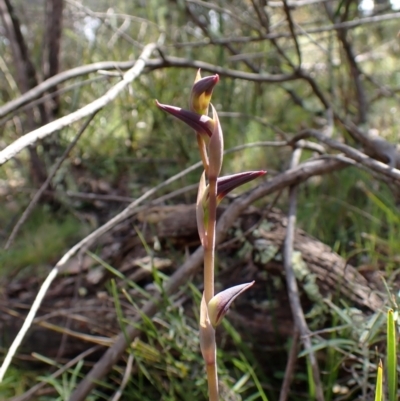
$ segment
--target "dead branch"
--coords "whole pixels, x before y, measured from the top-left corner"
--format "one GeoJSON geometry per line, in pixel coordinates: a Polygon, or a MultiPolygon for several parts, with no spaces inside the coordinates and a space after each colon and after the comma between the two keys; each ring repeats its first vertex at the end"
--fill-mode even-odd
{"type": "MultiPolygon", "coordinates": [[[[25,93],[33,87],[37,86],[38,82],[36,71],[33,63],[30,57],[28,47],[22,34],[19,21],[9,0],[0,0],[0,12],[7,36],[10,41],[14,62],[16,67],[17,77],[16,82],[21,93],[25,93]]],[[[30,147],[29,149],[31,168],[31,174],[35,181],[39,184],[43,183],[47,177],[45,165],[40,158],[35,147],[30,147]]],[[[27,118],[27,130],[33,130],[38,126],[35,120],[34,114],[32,110],[28,110],[26,114],[27,118]]],[[[40,125],[48,123],[48,118],[46,110],[42,103],[38,107],[40,118],[40,125]]]]}
{"type": "MultiPolygon", "coordinates": [[[[353,29],[365,25],[378,23],[384,21],[395,20],[400,18],[400,12],[391,13],[369,17],[355,19],[351,21],[347,21],[321,27],[311,28],[307,30],[301,29],[295,31],[296,36],[301,36],[334,31],[338,29],[353,29]]],[[[292,33],[287,32],[283,33],[274,33],[264,34],[260,36],[241,36],[233,38],[217,38],[213,40],[213,44],[218,45],[223,45],[226,43],[242,43],[242,44],[274,39],[287,38],[291,37],[292,33]]],[[[195,42],[175,43],[174,47],[200,47],[210,45],[210,41],[208,38],[203,40],[195,42]]]]}
{"type": "Polygon", "coordinates": [[[319,141],[329,146],[334,149],[338,150],[346,155],[350,158],[367,167],[374,171],[384,175],[397,181],[400,181],[400,170],[394,168],[389,165],[376,160],[368,156],[364,153],[345,144],[336,141],[329,138],[325,135],[315,130],[311,129],[306,129],[295,136],[292,140],[293,143],[299,139],[303,139],[309,137],[314,137],[319,141]]]}
{"type": "MultiPolygon", "coordinates": [[[[297,204],[297,184],[289,186],[289,206],[287,228],[284,245],[283,260],[290,304],[294,320],[301,336],[301,340],[308,355],[312,371],[316,392],[316,397],[318,401],[324,401],[323,390],[320,375],[320,371],[316,357],[312,347],[310,336],[310,331],[308,327],[300,300],[300,296],[295,275],[293,268],[293,249],[295,228],[296,224],[297,204]]],[[[293,151],[290,167],[292,169],[298,166],[301,155],[301,149],[298,148],[293,151]]]]}
{"type": "Polygon", "coordinates": [[[39,201],[41,197],[45,192],[49,186],[52,180],[63,163],[86,129],[87,128],[97,112],[96,112],[90,116],[78,132],[63,154],[55,164],[52,169],[45,182],[44,182],[31,200],[29,204],[15,225],[3,249],[9,249],[13,242],[20,229],[32,212],[39,201]]]}
{"type": "MultiPolygon", "coordinates": [[[[14,355],[22,341],[34,318],[43,298],[54,279],[57,275],[61,266],[84,245],[88,244],[90,241],[108,230],[108,226],[106,224],[87,237],[68,252],[51,271],[43,284],[21,329],[8,351],[6,356],[0,369],[0,383],[2,380],[14,355]]],[[[104,96],[100,98],[94,106],[81,109],[92,109],[91,113],[87,114],[92,114],[106,105],[111,101],[131,82],[138,76],[139,76],[145,65],[145,60],[149,57],[156,47],[156,44],[149,44],[144,49],[135,66],[126,73],[123,80],[108,91],[104,96]]],[[[126,218],[123,212],[107,223],[112,227],[115,221],[119,222],[126,218]]],[[[136,206],[134,201],[134,206],[124,210],[128,216],[132,209],[136,206]]],[[[12,157],[13,147],[6,155],[12,157]]],[[[26,141],[22,141],[19,146],[23,149],[26,141]]],[[[27,146],[29,145],[29,138],[27,146]]]]}
{"type": "Polygon", "coordinates": [[[102,96],[91,103],[72,113],[48,124],[25,135],[18,139],[10,145],[0,152],[0,165],[2,165],[28,146],[73,123],[98,111],[113,101],[119,94],[123,90],[135,79],[141,74],[146,64],[146,60],[149,58],[156,47],[156,44],[148,44],[145,48],[133,67],[125,73],[122,80],[110,89],[102,96]]]}
{"type": "MultiPolygon", "coordinates": [[[[44,38],[45,47],[44,48],[45,52],[44,63],[44,75],[46,79],[58,74],[60,69],[60,49],[62,34],[63,10],[64,0],[46,0],[46,28],[44,38]]],[[[59,96],[54,92],[57,92],[57,87],[53,87],[50,92],[53,94],[52,98],[51,111],[52,117],[57,114],[59,107],[59,96]]]]}
{"type": "Polygon", "coordinates": [[[291,384],[295,370],[296,364],[298,358],[299,346],[299,333],[297,328],[295,328],[293,333],[292,342],[287,362],[285,372],[284,379],[281,388],[279,399],[279,401],[287,401],[288,399],[291,384]]]}

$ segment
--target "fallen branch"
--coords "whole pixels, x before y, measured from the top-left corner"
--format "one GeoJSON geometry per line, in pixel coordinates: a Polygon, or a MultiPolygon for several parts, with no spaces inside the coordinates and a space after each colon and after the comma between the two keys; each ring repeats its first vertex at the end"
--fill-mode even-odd
{"type": "Polygon", "coordinates": [[[347,145],[336,141],[327,137],[327,136],[314,129],[306,129],[294,137],[290,142],[293,143],[301,139],[312,137],[325,144],[332,148],[344,153],[345,155],[361,164],[378,173],[382,174],[395,180],[400,182],[400,170],[393,167],[389,165],[376,160],[368,156],[362,152],[347,145]]]}
{"type": "MultiPolygon", "coordinates": [[[[106,224],[95,231],[68,251],[50,272],[40,289],[25,320],[23,325],[13,342],[0,368],[0,381],[1,383],[15,353],[16,352],[31,324],[49,287],[61,268],[71,256],[72,256],[85,245],[90,243],[94,239],[101,235],[120,221],[123,221],[143,198],[142,196],[121,213],[112,219],[106,224]]],[[[96,108],[90,107],[89,110],[92,110],[89,115],[94,113],[114,98],[134,79],[140,74],[144,67],[145,61],[151,54],[157,45],[151,44],[146,46],[134,67],[125,74],[123,81],[119,83],[94,103],[98,102],[96,108]]],[[[20,150],[29,145],[29,137],[27,141],[22,137],[4,150],[6,156],[12,157],[14,152],[20,150]],[[12,149],[7,151],[10,147],[12,149]]]]}
{"type": "MultiPolygon", "coordinates": [[[[311,367],[316,394],[317,401],[324,401],[323,389],[320,376],[320,372],[317,360],[311,344],[310,333],[305,317],[303,309],[301,304],[299,291],[293,267],[293,251],[294,235],[296,223],[297,203],[297,184],[289,186],[289,207],[287,227],[283,253],[283,261],[285,272],[288,294],[293,317],[296,326],[301,336],[301,341],[307,353],[311,367]]],[[[301,155],[301,148],[296,148],[293,153],[291,161],[291,168],[295,168],[299,163],[301,155]]]]}
{"type": "MultiPolygon", "coordinates": [[[[277,83],[298,79],[297,75],[291,74],[285,74],[251,73],[225,68],[205,62],[170,56],[164,56],[163,58],[151,59],[141,57],[150,71],[162,68],[188,68],[199,69],[223,76],[256,82],[277,83]]],[[[90,64],[74,68],[56,75],[43,82],[34,88],[25,93],[16,99],[9,102],[0,108],[0,119],[30,102],[36,99],[44,93],[64,82],[74,78],[103,70],[125,70],[135,65],[137,60],[120,62],[107,61],[90,64]]],[[[70,114],[69,116],[81,110],[81,109],[76,112],[70,114]]],[[[54,121],[56,122],[62,119],[54,121]]]]}
{"type": "Polygon", "coordinates": [[[25,148],[61,129],[81,119],[93,114],[103,108],[111,102],[135,79],[142,73],[148,59],[157,46],[154,43],[146,46],[133,67],[124,74],[122,80],[110,89],[102,96],[91,103],[70,114],[52,122],[21,137],[8,146],[0,152],[0,165],[5,163],[25,148]]]}

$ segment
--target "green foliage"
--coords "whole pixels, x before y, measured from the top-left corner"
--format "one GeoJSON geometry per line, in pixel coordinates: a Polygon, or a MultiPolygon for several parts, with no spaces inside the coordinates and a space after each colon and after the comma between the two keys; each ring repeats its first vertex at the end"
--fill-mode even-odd
{"type": "Polygon", "coordinates": [[[82,228],[82,223],[72,216],[68,216],[55,219],[52,214],[45,208],[41,208],[34,212],[22,231],[12,249],[6,252],[4,251],[0,252],[0,264],[1,268],[0,273],[2,275],[12,274],[14,277],[21,269],[26,276],[34,272],[38,273],[39,268],[51,263],[58,258],[61,253],[77,240],[84,231],[82,228]]]}
{"type": "Polygon", "coordinates": [[[384,400],[383,395],[383,372],[382,363],[380,362],[378,366],[377,374],[376,387],[375,397],[375,401],[382,401],[384,400]]]}
{"type": "MultiPolygon", "coordinates": [[[[387,314],[387,345],[386,349],[387,357],[387,383],[388,387],[389,401],[396,401],[398,398],[398,371],[397,373],[398,362],[397,345],[398,337],[396,333],[396,329],[393,310],[390,309],[387,314]]],[[[377,391],[378,394],[378,388],[377,391]]]]}

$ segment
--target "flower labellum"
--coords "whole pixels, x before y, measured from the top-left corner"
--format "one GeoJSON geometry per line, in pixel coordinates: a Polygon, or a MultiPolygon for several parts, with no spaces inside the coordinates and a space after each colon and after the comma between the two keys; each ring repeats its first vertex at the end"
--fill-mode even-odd
{"type": "Polygon", "coordinates": [[[219,325],[224,317],[228,311],[230,306],[235,299],[243,292],[249,288],[254,284],[254,280],[252,282],[239,285],[229,288],[221,292],[216,295],[209,301],[208,306],[208,316],[211,323],[214,328],[219,325]]]}
{"type": "MultiPolygon", "coordinates": [[[[267,172],[263,170],[258,171],[251,171],[239,173],[217,178],[217,206],[227,194],[236,188],[240,186],[266,174],[267,172]]],[[[203,191],[203,197],[202,199],[203,207],[206,211],[209,195],[209,185],[203,191]]]]}
{"type": "Polygon", "coordinates": [[[214,87],[219,82],[219,78],[218,74],[201,78],[200,69],[199,69],[196,76],[195,82],[192,88],[190,96],[190,110],[197,113],[207,115],[208,113],[208,109],[214,87]]]}
{"type": "Polygon", "coordinates": [[[201,115],[197,113],[174,106],[166,105],[159,103],[156,99],[156,104],[161,110],[165,111],[184,122],[198,133],[208,138],[212,136],[214,129],[214,121],[209,117],[205,115],[201,115]]]}
{"type": "Polygon", "coordinates": [[[266,171],[262,170],[258,171],[251,171],[239,173],[217,178],[217,201],[218,203],[231,191],[239,186],[249,182],[253,180],[266,174],[266,171]]]}

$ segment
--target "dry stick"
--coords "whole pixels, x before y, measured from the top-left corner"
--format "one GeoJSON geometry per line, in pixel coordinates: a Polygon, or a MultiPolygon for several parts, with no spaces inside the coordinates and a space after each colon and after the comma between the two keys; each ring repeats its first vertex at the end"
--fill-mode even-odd
{"type": "Polygon", "coordinates": [[[153,43],[146,46],[133,67],[125,73],[121,81],[110,89],[102,96],[91,103],[72,113],[52,122],[21,137],[8,146],[0,152],[0,165],[2,165],[28,146],[33,144],[40,139],[42,139],[59,130],[79,120],[96,112],[104,107],[114,100],[119,94],[124,89],[136,78],[140,75],[146,65],[146,62],[156,48],[156,44],[153,43]]]}
{"type": "Polygon", "coordinates": [[[324,143],[330,147],[344,153],[348,157],[377,172],[385,175],[396,180],[396,181],[400,181],[400,170],[389,166],[389,165],[376,160],[368,156],[364,153],[347,145],[338,142],[329,138],[325,135],[316,130],[310,129],[306,129],[294,137],[291,141],[293,143],[296,141],[310,136],[315,138],[319,141],[324,143]]]}
{"type": "MultiPolygon", "coordinates": [[[[4,117],[8,114],[36,99],[44,93],[63,82],[84,75],[102,70],[125,70],[132,67],[137,61],[134,60],[121,62],[109,61],[100,62],[74,68],[56,75],[43,82],[14,100],[0,107],[0,118],[4,117]]],[[[257,82],[278,83],[298,79],[294,74],[285,74],[251,73],[225,68],[205,62],[170,56],[165,56],[161,58],[146,60],[146,65],[150,70],[154,70],[162,68],[187,68],[200,69],[214,74],[257,82]]]]}
{"type": "Polygon", "coordinates": [[[28,218],[43,194],[47,189],[53,178],[70,152],[77,143],[80,138],[94,117],[97,111],[91,115],[83,125],[58,161],[55,164],[51,172],[48,176],[46,180],[39,189],[36,193],[18,221],[15,225],[5,245],[4,249],[7,250],[12,244],[18,232],[22,226],[28,218]]]}
{"type": "Polygon", "coordinates": [[[295,27],[292,16],[291,10],[288,4],[288,0],[283,0],[283,8],[285,12],[291,35],[294,42],[298,60],[298,66],[302,66],[302,55],[298,39],[298,36],[295,31],[295,27]]]}
{"type": "MultiPolygon", "coordinates": [[[[98,18],[100,17],[98,15],[89,8],[82,5],[80,2],[72,0],[66,0],[68,3],[77,8],[81,10],[87,15],[98,20],[99,19],[100,19],[103,24],[114,33],[118,32],[119,29],[114,27],[113,23],[109,22],[109,17],[111,17],[107,14],[105,18],[98,18]]],[[[120,32],[122,37],[131,45],[135,46],[141,49],[143,48],[143,44],[138,41],[135,40],[125,32],[120,32]]]]}
{"type": "Polygon", "coordinates": [[[41,303],[51,284],[67,261],[79,251],[83,247],[88,247],[94,241],[112,228],[117,224],[123,221],[131,215],[139,204],[151,196],[160,189],[179,179],[202,165],[200,161],[148,191],[129,205],[127,208],[72,247],[57,263],[50,272],[43,283],[20,330],[9,349],[7,354],[0,369],[0,382],[2,381],[7,370],[16,351],[21,343],[33,320],[39,308],[41,303]]]}
{"type": "MultiPolygon", "coordinates": [[[[294,32],[298,36],[320,33],[329,32],[339,29],[352,29],[366,24],[377,23],[383,21],[400,19],[400,12],[386,14],[369,17],[356,19],[354,20],[308,29],[307,31],[301,30],[294,32]]],[[[288,32],[279,33],[275,31],[274,33],[262,34],[255,36],[228,37],[216,38],[211,41],[215,45],[220,45],[240,43],[242,44],[282,38],[288,38],[292,36],[292,34],[288,32]]],[[[209,38],[196,42],[175,43],[174,46],[179,48],[184,47],[197,47],[208,46],[211,42],[209,38]]]]}
{"type": "MultiPolygon", "coordinates": [[[[86,193],[67,191],[51,191],[47,190],[44,194],[63,196],[74,198],[87,200],[92,201],[112,202],[125,203],[132,203],[136,198],[114,195],[105,195],[94,193],[86,193]]],[[[198,184],[192,184],[168,193],[150,202],[150,205],[160,204],[161,203],[171,199],[195,190],[198,188],[198,184]]],[[[19,191],[23,192],[27,192],[31,193],[36,191],[34,189],[24,188],[20,188],[19,191]]]]}
{"type": "MultiPolygon", "coordinates": [[[[42,95],[42,96],[36,99],[33,99],[30,103],[22,105],[20,108],[13,110],[0,120],[0,126],[4,125],[8,122],[14,119],[17,114],[26,112],[31,109],[38,107],[44,103],[50,103],[54,97],[59,97],[62,95],[74,90],[86,86],[88,86],[92,83],[103,81],[112,81],[103,73],[102,75],[99,70],[99,75],[92,78],[84,79],[77,82],[72,83],[69,85],[42,95]]],[[[121,78],[123,74],[119,73],[117,78],[121,78]]],[[[27,91],[20,97],[23,97],[27,91]]],[[[15,99],[18,101],[19,98],[15,99]]],[[[6,106],[9,104],[7,102],[6,106]]],[[[33,88],[36,89],[37,87],[33,88]]]]}
{"type": "Polygon", "coordinates": [[[123,391],[128,383],[131,375],[133,362],[134,358],[133,353],[130,353],[128,359],[127,364],[121,384],[111,400],[112,401],[118,401],[121,397],[123,393],[123,391]]]}
{"type": "MultiPolygon", "coordinates": [[[[0,118],[16,110],[20,107],[39,97],[52,88],[70,79],[74,78],[101,70],[112,70],[110,69],[125,70],[134,66],[135,60],[122,62],[110,61],[100,62],[77,67],[53,76],[14,100],[7,103],[0,108],[0,118]]],[[[291,74],[287,75],[280,74],[276,75],[272,74],[252,74],[223,68],[207,63],[182,58],[166,56],[162,60],[161,58],[149,60],[146,66],[156,69],[168,67],[178,67],[201,68],[209,72],[235,78],[247,79],[251,81],[262,82],[283,82],[283,80],[295,79],[299,78],[291,74]]],[[[303,29],[296,31],[296,35],[309,35],[315,33],[335,30],[345,28],[354,28],[367,23],[375,23],[386,20],[396,19],[400,19],[400,12],[358,19],[353,21],[349,21],[306,31],[303,29]]],[[[276,33],[252,37],[213,39],[215,44],[236,43],[243,43],[255,41],[262,41],[268,39],[276,39],[284,37],[292,37],[291,33],[276,33]]],[[[209,45],[210,40],[208,39],[202,42],[182,44],[176,44],[181,47],[190,46],[198,46],[209,45]]]]}
{"type": "MultiPolygon", "coordinates": [[[[316,393],[316,400],[323,401],[324,399],[318,364],[312,346],[309,334],[310,333],[301,304],[299,292],[292,263],[294,236],[296,221],[297,197],[297,185],[291,185],[289,188],[289,207],[286,238],[284,242],[283,261],[290,304],[295,324],[301,335],[301,339],[305,348],[308,353],[308,356],[311,366],[316,393]]],[[[291,163],[291,169],[297,167],[301,154],[301,148],[296,148],[293,153],[291,163]]]]}
{"type": "MultiPolygon", "coordinates": [[[[97,345],[86,350],[68,362],[63,366],[51,375],[50,377],[54,379],[58,377],[81,360],[93,353],[99,351],[101,348],[101,346],[97,345]]],[[[12,398],[7,401],[30,401],[35,394],[49,383],[42,381],[31,388],[23,394],[12,398]]]]}
{"type": "MultiPolygon", "coordinates": [[[[250,205],[256,200],[283,189],[291,185],[305,181],[312,176],[325,174],[337,170],[343,169],[347,164],[341,161],[332,159],[316,159],[304,163],[293,169],[288,170],[258,187],[246,196],[236,199],[228,208],[221,217],[218,222],[216,233],[216,245],[222,242],[228,231],[240,214],[250,205]]],[[[71,396],[69,401],[84,401],[98,381],[103,378],[120,358],[127,347],[126,338],[124,333],[120,333],[115,340],[115,342],[104,354],[88,374],[81,382],[71,396]]],[[[201,267],[203,260],[203,250],[200,246],[171,277],[166,284],[164,290],[164,294],[168,295],[173,293],[191,277],[201,267]]],[[[152,316],[158,311],[156,301],[161,298],[159,297],[154,301],[148,301],[141,310],[141,315],[152,316]]],[[[130,342],[140,333],[139,327],[129,326],[125,331],[130,342]]],[[[139,316],[132,324],[139,323],[141,319],[139,316]]],[[[197,164],[200,166],[201,162],[197,164]]]]}
{"type": "Polygon", "coordinates": [[[280,393],[279,401],[287,401],[288,399],[290,387],[293,377],[295,370],[297,359],[299,348],[299,330],[295,326],[293,335],[292,342],[285,370],[284,381],[283,381],[280,393]]]}
{"type": "Polygon", "coordinates": [[[117,62],[111,61],[105,61],[76,67],[53,76],[26,92],[24,94],[0,107],[0,118],[2,118],[23,106],[37,99],[46,92],[66,81],[101,70],[126,70],[133,67],[136,61],[132,59],[132,61],[117,62]]]}

